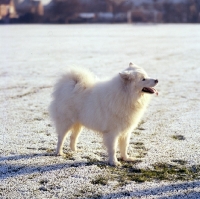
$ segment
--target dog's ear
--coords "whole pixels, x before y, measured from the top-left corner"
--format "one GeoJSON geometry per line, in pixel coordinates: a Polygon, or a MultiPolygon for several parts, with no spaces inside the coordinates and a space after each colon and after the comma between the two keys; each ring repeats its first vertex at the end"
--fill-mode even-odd
{"type": "Polygon", "coordinates": [[[134,67],[134,65],[131,61],[129,64],[129,67],[134,67]]]}
{"type": "Polygon", "coordinates": [[[136,69],[134,68],[141,68],[135,64],[131,62],[129,64],[129,69],[134,69],[132,68],[136,69]]]}
{"type": "Polygon", "coordinates": [[[124,71],[118,74],[120,75],[120,76],[123,80],[127,81],[131,81],[132,77],[129,71],[124,71]]]}

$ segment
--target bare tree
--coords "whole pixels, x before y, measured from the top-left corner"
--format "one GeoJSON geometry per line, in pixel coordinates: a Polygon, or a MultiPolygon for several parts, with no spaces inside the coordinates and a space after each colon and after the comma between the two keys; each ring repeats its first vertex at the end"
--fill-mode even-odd
{"type": "Polygon", "coordinates": [[[79,11],[79,4],[78,0],[53,0],[52,3],[52,5],[49,11],[56,21],[62,23],[67,23],[70,17],[71,17],[76,13],[79,11]]]}

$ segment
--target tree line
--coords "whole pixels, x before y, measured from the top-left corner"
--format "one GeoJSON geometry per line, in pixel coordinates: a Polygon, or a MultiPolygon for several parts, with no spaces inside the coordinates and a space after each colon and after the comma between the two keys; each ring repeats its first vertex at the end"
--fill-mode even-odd
{"type": "Polygon", "coordinates": [[[9,21],[16,23],[105,23],[112,23],[119,22],[123,23],[128,22],[140,22],[165,23],[200,23],[200,0],[182,0],[176,1],[170,0],[151,0],[147,1],[131,0],[52,0],[48,5],[36,4],[34,0],[25,0],[22,3],[15,7],[19,17],[9,21]]]}

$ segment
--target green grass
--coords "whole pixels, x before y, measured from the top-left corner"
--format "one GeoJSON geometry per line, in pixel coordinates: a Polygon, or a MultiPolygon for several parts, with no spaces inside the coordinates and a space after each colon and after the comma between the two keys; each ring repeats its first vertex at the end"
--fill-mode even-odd
{"type": "Polygon", "coordinates": [[[147,151],[147,149],[142,145],[138,146],[134,146],[135,150],[136,149],[147,151]]]}
{"type": "Polygon", "coordinates": [[[182,165],[184,165],[188,162],[184,160],[176,159],[178,160],[171,160],[172,162],[182,165]]]}
{"type": "Polygon", "coordinates": [[[133,148],[137,150],[138,156],[137,154],[136,158],[144,158],[147,153],[148,149],[146,148],[145,147],[143,142],[133,142],[129,143],[134,145],[133,148]]]}
{"type": "Polygon", "coordinates": [[[63,158],[69,160],[74,160],[73,155],[74,154],[67,152],[69,153],[64,153],[63,158]]]}
{"type": "Polygon", "coordinates": [[[142,120],[138,123],[138,127],[139,129],[142,125],[143,124],[146,122],[143,120],[142,120]]]}
{"type": "Polygon", "coordinates": [[[86,158],[88,162],[85,164],[87,165],[90,166],[88,165],[98,164],[99,162],[99,160],[92,158],[88,156],[84,156],[83,158],[86,158]]]}
{"type": "Polygon", "coordinates": [[[139,127],[136,129],[141,130],[147,130],[145,128],[139,127]]]}
{"type": "Polygon", "coordinates": [[[145,144],[142,142],[132,142],[133,144],[137,146],[141,146],[145,144]]]}
{"type": "Polygon", "coordinates": [[[107,176],[98,175],[98,177],[97,175],[95,179],[91,181],[92,184],[96,184],[105,185],[108,183],[109,177],[107,176]]]}
{"type": "Polygon", "coordinates": [[[140,135],[141,133],[137,131],[132,132],[136,135],[140,135]]]}
{"type": "Polygon", "coordinates": [[[36,121],[42,121],[44,119],[40,117],[37,117],[33,119],[36,121]]]}
{"type": "Polygon", "coordinates": [[[176,140],[185,140],[186,138],[182,135],[173,135],[172,138],[176,140]]]}
{"type": "Polygon", "coordinates": [[[129,183],[133,181],[139,183],[141,183],[147,181],[152,181],[156,180],[161,181],[165,180],[167,181],[171,181],[182,180],[180,181],[196,180],[200,179],[200,165],[195,165],[188,167],[184,164],[187,162],[180,160],[174,161],[177,164],[159,163],[153,164],[151,170],[150,168],[144,169],[137,168],[135,165],[138,162],[130,162],[132,163],[122,162],[122,167],[114,167],[107,165],[104,163],[97,163],[97,166],[102,169],[104,169],[104,172],[107,172],[107,176],[106,183],[102,177],[100,177],[94,181],[93,180],[93,184],[106,184],[107,180],[113,180],[118,181],[119,185],[122,186],[129,183]]]}
{"type": "MultiPolygon", "coordinates": [[[[119,167],[108,166],[107,162],[101,162],[96,159],[93,159],[88,156],[85,157],[88,161],[85,166],[95,165],[99,167],[103,171],[104,175],[98,175],[95,179],[91,181],[92,184],[105,185],[110,181],[118,181],[118,186],[122,186],[134,181],[135,182],[140,183],[148,181],[164,181],[162,180],[169,181],[175,181],[179,180],[183,181],[194,180],[200,180],[200,165],[186,166],[187,162],[185,160],[177,159],[171,160],[171,163],[158,163],[151,165],[151,168],[141,169],[143,168],[137,168],[136,164],[143,160],[138,160],[131,162],[120,161],[123,165],[119,167]]],[[[147,154],[147,150],[142,142],[132,142],[134,148],[138,150],[138,158],[142,158],[147,154]]]]}
{"type": "Polygon", "coordinates": [[[46,152],[51,154],[52,153],[54,152],[54,149],[48,148],[47,147],[46,152]]]}

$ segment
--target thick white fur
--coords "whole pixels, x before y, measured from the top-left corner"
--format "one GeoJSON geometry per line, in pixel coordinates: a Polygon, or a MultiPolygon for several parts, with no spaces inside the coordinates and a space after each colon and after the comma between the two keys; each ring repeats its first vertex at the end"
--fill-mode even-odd
{"type": "Polygon", "coordinates": [[[144,86],[155,86],[155,80],[149,78],[143,69],[130,63],[129,68],[113,77],[112,79],[103,81],[97,80],[89,71],[81,69],[71,69],[65,74],[62,77],[55,86],[53,94],[53,100],[49,108],[50,115],[55,125],[58,136],[57,152],[58,156],[63,154],[63,144],[67,134],[71,129],[72,133],[70,139],[70,146],[72,150],[76,150],[77,139],[83,126],[103,134],[104,143],[107,148],[109,157],[109,164],[114,165],[120,165],[116,157],[116,149],[118,143],[122,159],[126,161],[132,161],[135,159],[128,156],[127,151],[131,133],[138,123],[149,101],[149,94],[142,93],[141,91],[144,86]],[[146,77],[146,82],[141,80],[146,77]]]}

